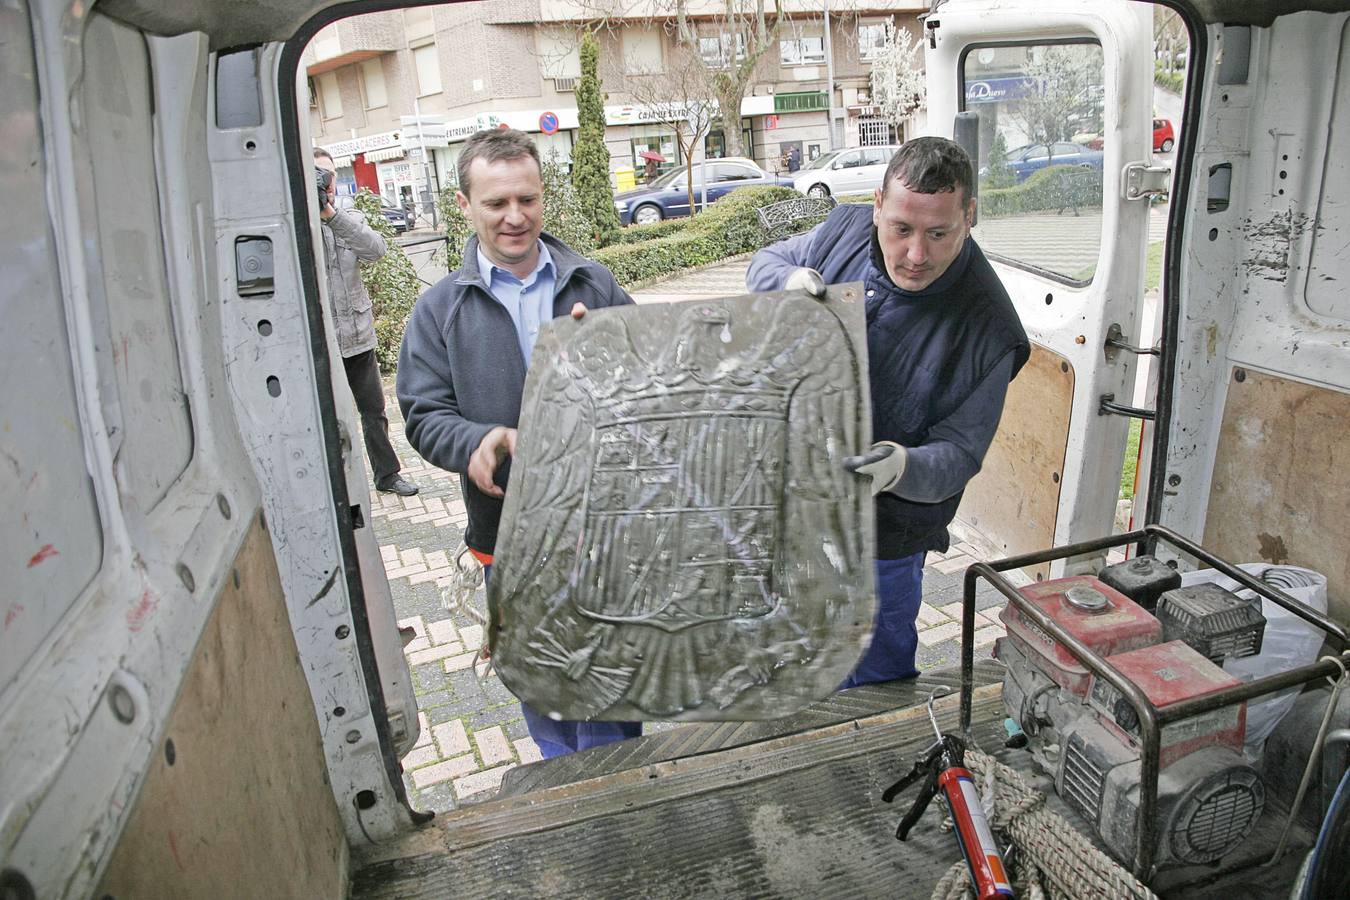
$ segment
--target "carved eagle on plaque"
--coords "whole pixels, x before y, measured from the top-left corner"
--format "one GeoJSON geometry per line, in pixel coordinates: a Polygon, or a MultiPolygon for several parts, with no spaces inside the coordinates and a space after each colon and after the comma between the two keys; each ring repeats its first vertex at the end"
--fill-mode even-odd
{"type": "Polygon", "coordinates": [[[843,470],[841,460],[871,444],[862,291],[855,285],[832,288],[824,302],[795,291],[594,311],[579,321],[559,318],[543,330],[532,357],[489,593],[494,658],[503,683],[537,710],[566,719],[745,719],[784,716],[833,691],[853,667],[865,644],[873,619],[872,503],[864,482],[843,470]]]}

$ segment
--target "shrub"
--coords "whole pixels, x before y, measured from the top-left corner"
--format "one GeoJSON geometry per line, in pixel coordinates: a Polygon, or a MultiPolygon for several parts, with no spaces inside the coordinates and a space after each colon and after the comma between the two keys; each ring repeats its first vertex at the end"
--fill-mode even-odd
{"type": "Polygon", "coordinates": [[[446,258],[447,270],[452,272],[459,268],[462,263],[463,253],[467,239],[473,232],[467,218],[460,209],[455,198],[458,189],[457,184],[453,184],[439,191],[436,202],[442,231],[447,236],[446,258]]]}
{"type": "MultiPolygon", "coordinates": [[[[622,242],[596,251],[591,257],[609,268],[622,285],[631,285],[685,269],[704,265],[758,249],[769,242],[756,215],[757,209],[768,204],[801,196],[791,188],[766,186],[739,189],[709,206],[707,210],[694,219],[681,219],[629,228],[622,242]]],[[[800,231],[810,227],[812,222],[800,223],[800,231]]]]}
{"type": "Polygon", "coordinates": [[[599,78],[597,73],[599,45],[595,35],[588,31],[583,38],[580,50],[581,76],[575,91],[579,125],[577,141],[573,149],[573,177],[582,213],[592,222],[595,245],[604,246],[613,242],[619,234],[620,224],[614,205],[614,197],[609,178],[610,155],[605,144],[606,124],[599,78]]]}
{"type": "Polygon", "coordinates": [[[541,159],[541,169],[543,188],[543,230],[561,240],[579,254],[588,256],[595,247],[593,225],[582,210],[579,199],[567,172],[559,161],[555,149],[541,159]]]}
{"type": "Polygon", "coordinates": [[[1178,94],[1182,92],[1184,85],[1184,71],[1176,70],[1169,73],[1165,69],[1161,61],[1156,61],[1155,66],[1154,84],[1178,94]]]}
{"type": "Polygon", "coordinates": [[[419,284],[415,269],[403,250],[395,241],[395,230],[382,214],[379,199],[367,189],[362,189],[355,198],[355,207],[364,214],[368,224],[385,238],[388,250],[380,259],[360,265],[362,280],[371,298],[377,339],[376,355],[381,371],[387,374],[396,370],[400,346],[406,322],[417,299],[419,284]]]}
{"type": "Polygon", "coordinates": [[[1049,210],[1063,211],[1067,209],[1076,213],[1081,208],[1100,208],[1103,200],[1101,172],[1072,165],[1052,165],[1034,173],[1022,183],[1008,188],[982,190],[979,196],[979,209],[982,215],[989,218],[1049,210]]]}

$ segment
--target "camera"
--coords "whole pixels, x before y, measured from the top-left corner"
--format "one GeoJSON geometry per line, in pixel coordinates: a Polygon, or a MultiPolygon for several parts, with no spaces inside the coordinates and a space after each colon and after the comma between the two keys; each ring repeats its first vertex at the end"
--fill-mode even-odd
{"type": "Polygon", "coordinates": [[[330,187],[333,181],[333,173],[325,169],[315,166],[315,179],[320,211],[330,204],[330,200],[328,193],[330,187]]]}

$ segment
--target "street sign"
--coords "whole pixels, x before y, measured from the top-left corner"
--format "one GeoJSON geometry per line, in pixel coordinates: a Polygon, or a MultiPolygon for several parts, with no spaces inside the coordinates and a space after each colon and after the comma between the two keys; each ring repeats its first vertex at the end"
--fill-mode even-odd
{"type": "Polygon", "coordinates": [[[778,116],[776,115],[768,115],[764,118],[766,130],[772,130],[778,128],[778,116]]]}
{"type": "Polygon", "coordinates": [[[559,117],[553,112],[547,111],[540,115],[539,122],[540,130],[547,135],[552,135],[557,133],[559,129],[559,117]]]}

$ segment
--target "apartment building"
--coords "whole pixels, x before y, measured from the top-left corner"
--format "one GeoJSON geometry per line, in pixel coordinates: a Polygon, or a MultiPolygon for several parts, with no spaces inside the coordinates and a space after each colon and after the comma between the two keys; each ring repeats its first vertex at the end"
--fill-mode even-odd
{"type": "MultiPolygon", "coordinates": [[[[303,62],[309,85],[311,136],[335,156],[343,191],[366,187],[399,204],[415,198],[425,203],[443,185],[453,184],[458,148],[469,135],[483,128],[510,126],[532,134],[542,152],[569,164],[578,122],[574,91],[580,72],[580,31],[601,19],[599,71],[604,95],[612,178],[622,188],[643,177],[643,152],[662,156],[661,171],[683,163],[684,152],[668,119],[670,107],[696,100],[682,76],[694,51],[714,67],[744,56],[747,47],[726,27],[726,0],[686,0],[698,37],[697,50],[676,40],[675,0],[648,0],[615,14],[597,6],[614,0],[483,0],[354,16],[322,29],[307,48],[303,62]]],[[[826,3],[784,2],[767,4],[775,28],[754,72],[737,117],[744,153],[771,170],[786,168],[790,150],[802,166],[832,148],[888,143],[899,137],[870,102],[869,73],[889,20],[917,35],[925,2],[857,0],[824,10],[826,3]]],[[[724,113],[694,153],[695,158],[727,155],[724,113]]]]}

